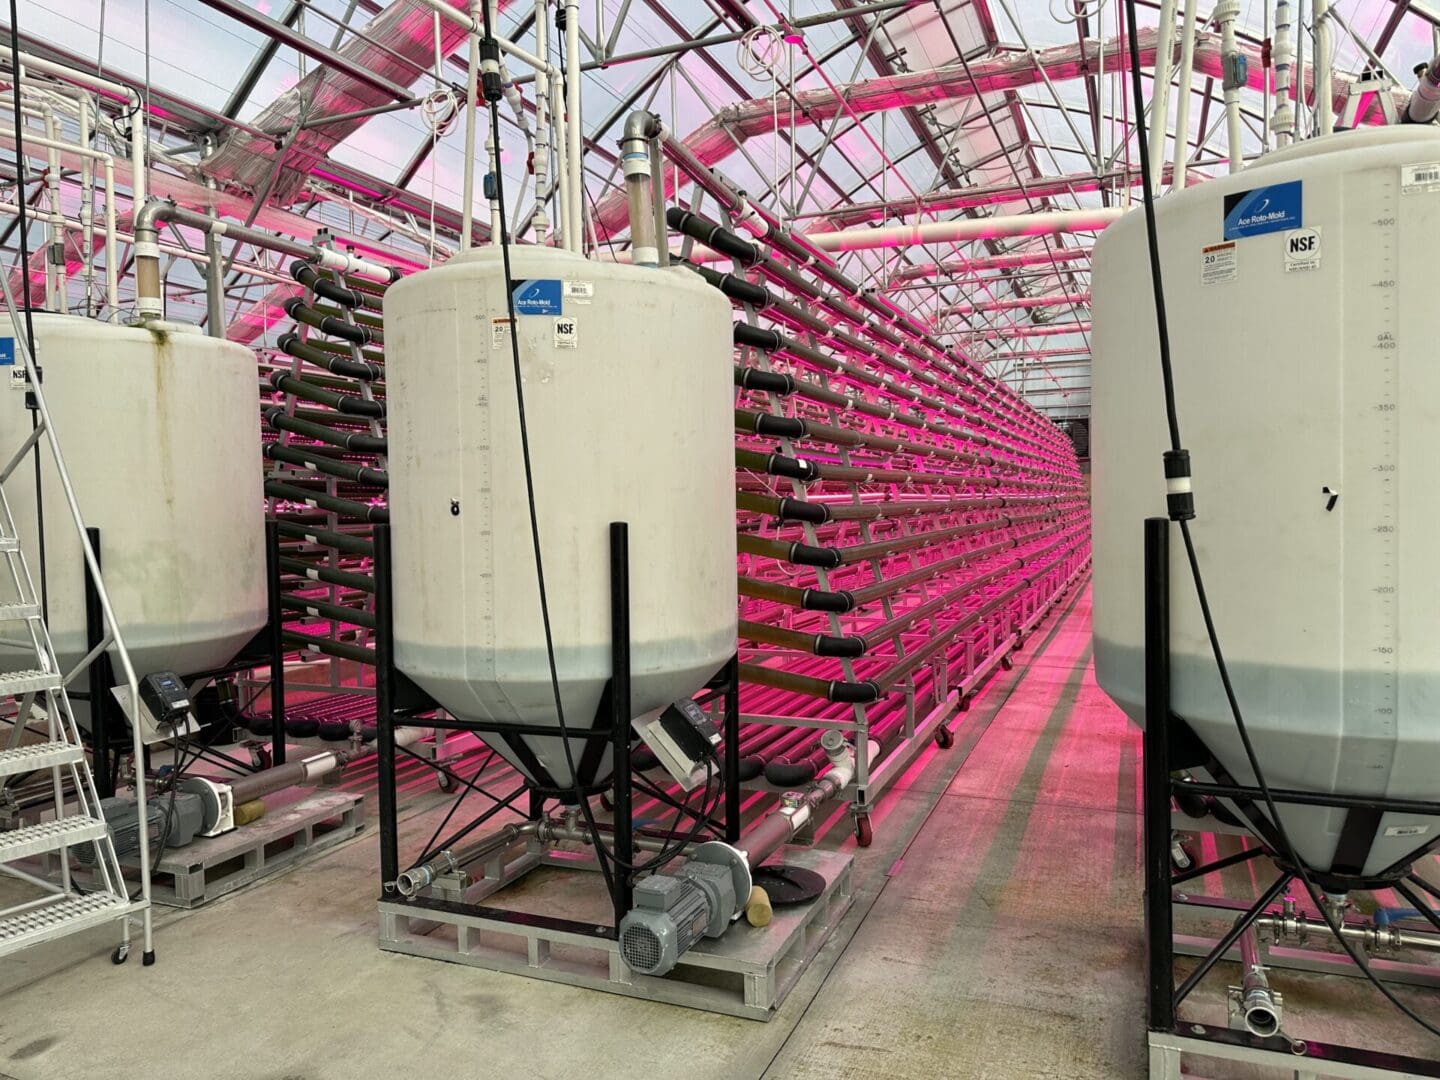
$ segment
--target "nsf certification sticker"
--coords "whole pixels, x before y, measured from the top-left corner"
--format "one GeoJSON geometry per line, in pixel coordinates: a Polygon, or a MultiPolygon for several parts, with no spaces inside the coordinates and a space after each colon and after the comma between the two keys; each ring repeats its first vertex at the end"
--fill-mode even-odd
{"type": "Polygon", "coordinates": [[[1440,190],[1440,161],[1405,165],[1401,167],[1401,190],[1404,195],[1440,190]]]}
{"type": "Polygon", "coordinates": [[[1202,247],[1201,274],[1202,286],[1216,285],[1235,281],[1238,277],[1237,245],[1235,241],[1229,241],[1202,247]]]}
{"type": "Polygon", "coordinates": [[[1284,256],[1286,272],[1311,271],[1320,269],[1321,247],[1321,234],[1318,226],[1288,231],[1284,236],[1284,256]]]}
{"type": "Polygon", "coordinates": [[[573,316],[554,319],[554,347],[558,349],[578,349],[578,330],[577,321],[573,316]]]}

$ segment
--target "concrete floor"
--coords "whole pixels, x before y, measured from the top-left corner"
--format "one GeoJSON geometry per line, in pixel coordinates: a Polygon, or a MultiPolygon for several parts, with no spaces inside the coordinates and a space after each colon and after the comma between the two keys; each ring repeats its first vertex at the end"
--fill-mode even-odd
{"type": "MultiPolygon", "coordinates": [[[[833,815],[817,842],[856,854],[857,898],[850,915],[770,1023],[762,1024],[383,952],[376,948],[374,831],[308,865],[198,911],[161,913],[155,968],[109,965],[107,931],[7,959],[0,969],[0,1080],[125,1080],[155,1073],[212,1080],[359,1080],[408,1074],[559,1079],[684,1076],[685,1080],[765,1078],[1136,1078],[1145,1077],[1138,837],[1138,734],[1096,688],[1090,663],[1088,590],[1026,649],[1028,663],[996,678],[958,725],[954,748],[927,751],[882,803],[871,849],[856,852],[845,815],[833,815]]],[[[1408,1029],[1357,986],[1341,990],[1345,1019],[1328,1014],[1327,998],[1287,973],[1284,989],[1306,1003],[1309,1032],[1373,1041],[1377,1035],[1408,1052],[1440,1056],[1440,1045],[1408,1029]]],[[[423,842],[446,803],[419,782],[406,790],[404,829],[412,844],[423,842]]],[[[1221,966],[1195,1005],[1214,1008],[1231,974],[1221,966]]],[[[1435,997],[1415,1002],[1434,1015],[1435,997]]],[[[1240,1076],[1216,1066],[1207,1076],[1240,1076]]]]}

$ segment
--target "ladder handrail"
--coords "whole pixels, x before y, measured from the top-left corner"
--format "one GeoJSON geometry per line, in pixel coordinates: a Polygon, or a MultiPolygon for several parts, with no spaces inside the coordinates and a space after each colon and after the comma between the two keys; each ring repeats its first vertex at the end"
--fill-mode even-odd
{"type": "Polygon", "coordinates": [[[105,623],[109,631],[123,671],[129,695],[132,749],[137,768],[135,791],[138,819],[141,824],[138,833],[144,949],[147,954],[153,951],[149,841],[146,791],[141,764],[145,757],[139,711],[142,707],[139,694],[139,682],[102,576],[99,560],[89,537],[61,450],[55,426],[49,412],[31,348],[7,274],[0,274],[0,289],[13,327],[17,354],[22,358],[44,432],[65,496],[71,519],[77,531],[105,623]]]}

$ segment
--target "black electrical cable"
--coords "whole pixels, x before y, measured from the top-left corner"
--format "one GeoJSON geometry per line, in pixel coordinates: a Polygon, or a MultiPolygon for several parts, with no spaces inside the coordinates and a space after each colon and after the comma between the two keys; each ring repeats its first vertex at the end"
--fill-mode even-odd
{"type": "MultiPolygon", "coordinates": [[[[1303,861],[1298,858],[1259,763],[1230,676],[1212,614],[1188,520],[1181,518],[1179,524],[1199,607],[1211,649],[1233,719],[1251,769],[1281,844],[1281,853],[1296,872],[1332,935],[1364,975],[1395,1007],[1428,1032],[1440,1038],[1440,1027],[1424,1019],[1406,1004],[1373,971],[1356,946],[1341,931],[1341,927],[1317,889],[1303,861]]],[[[1135,125],[1138,138],[1143,196],[1143,208],[1159,344],[1166,412],[1172,453],[1183,454],[1172,373],[1168,327],[1154,207],[1154,185],[1150,167],[1148,138],[1142,113],[1141,121],[1135,125]]],[[[1143,98],[1135,0],[1125,0],[1125,7],[1133,93],[1138,111],[1143,98]]],[[[1232,155],[1241,152],[1239,147],[1231,147],[1232,155]]]]}

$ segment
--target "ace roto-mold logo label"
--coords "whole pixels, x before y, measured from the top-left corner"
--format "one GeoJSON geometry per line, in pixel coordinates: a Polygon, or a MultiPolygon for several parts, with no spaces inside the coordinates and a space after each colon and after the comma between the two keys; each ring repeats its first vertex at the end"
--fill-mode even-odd
{"type": "Polygon", "coordinates": [[[1302,182],[1294,181],[1227,195],[1224,199],[1224,239],[1229,240],[1300,228],[1302,222],[1302,182]]]}
{"type": "Polygon", "coordinates": [[[557,316],[562,314],[562,282],[557,279],[530,279],[520,283],[514,288],[513,295],[514,310],[517,315],[544,315],[557,316]]]}

